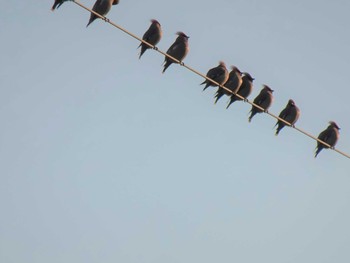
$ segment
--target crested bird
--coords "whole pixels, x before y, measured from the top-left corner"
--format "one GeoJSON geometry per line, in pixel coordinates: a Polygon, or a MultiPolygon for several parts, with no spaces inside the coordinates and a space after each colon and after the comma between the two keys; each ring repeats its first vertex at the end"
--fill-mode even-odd
{"type": "MultiPolygon", "coordinates": [[[[249,73],[245,72],[243,72],[242,75],[242,83],[239,88],[237,92],[237,94],[241,96],[246,100],[251,93],[253,89],[253,83],[254,79],[249,73]]],[[[238,100],[243,100],[237,96],[233,94],[232,94],[230,98],[230,100],[226,108],[226,109],[234,102],[238,100]]]]}
{"type": "MultiPolygon", "coordinates": [[[[182,32],[177,32],[178,37],[177,37],[175,41],[169,48],[166,53],[167,54],[181,62],[185,58],[189,51],[189,46],[188,42],[189,36],[182,32]]],[[[164,73],[169,66],[173,63],[179,63],[170,58],[166,56],[165,55],[164,66],[162,73],[164,73]]]]}
{"type": "MultiPolygon", "coordinates": [[[[119,0],[97,0],[94,5],[92,9],[94,11],[102,16],[103,16],[107,15],[113,5],[117,5],[119,2],[119,0]]],[[[88,27],[92,22],[98,18],[100,17],[91,12],[89,21],[86,27],[88,27]]]]}
{"type": "Polygon", "coordinates": [[[230,90],[232,92],[230,92],[223,88],[219,86],[215,96],[216,99],[214,103],[216,104],[219,99],[225,94],[229,96],[237,92],[242,83],[242,79],[240,70],[235,66],[231,66],[231,70],[227,79],[226,82],[224,82],[223,86],[230,90]]]}
{"type": "MultiPolygon", "coordinates": [[[[294,101],[291,99],[290,99],[287,104],[285,108],[280,112],[279,117],[292,125],[294,125],[299,118],[300,114],[300,110],[299,109],[296,105],[294,101]]],[[[275,126],[276,127],[277,125],[277,127],[275,135],[277,136],[279,133],[287,124],[280,120],[278,120],[275,126]]]]}
{"type": "MultiPolygon", "coordinates": [[[[213,80],[221,85],[225,83],[227,80],[229,76],[229,74],[225,64],[223,61],[219,61],[219,65],[216,67],[209,69],[209,70],[205,76],[213,80]]],[[[203,88],[203,92],[206,89],[210,86],[217,86],[217,85],[210,81],[206,79],[199,85],[201,85],[205,84],[205,87],[203,88]]]]}
{"type": "MultiPolygon", "coordinates": [[[[263,87],[259,94],[254,100],[253,103],[263,108],[265,112],[266,112],[271,105],[273,101],[273,94],[272,96],[273,91],[269,86],[265,85],[263,85],[263,87]]],[[[252,108],[250,112],[251,113],[248,119],[250,123],[255,114],[264,112],[262,110],[254,106],[252,106],[252,108]]]]}
{"type": "MultiPolygon", "coordinates": [[[[151,24],[147,31],[144,34],[142,39],[152,45],[155,46],[158,44],[162,36],[162,31],[160,23],[156,20],[155,19],[151,19],[151,24]]],[[[141,42],[139,46],[141,49],[139,57],[139,60],[146,50],[151,48],[150,46],[142,42],[141,42]]]]}
{"type": "MultiPolygon", "coordinates": [[[[339,138],[339,132],[340,128],[339,127],[334,121],[330,121],[329,124],[329,126],[323,131],[319,134],[318,139],[326,143],[332,147],[333,148],[336,144],[339,138]]],[[[315,151],[315,159],[319,153],[320,153],[323,148],[328,149],[329,147],[325,145],[318,141],[317,140],[317,145],[315,151]]]]}

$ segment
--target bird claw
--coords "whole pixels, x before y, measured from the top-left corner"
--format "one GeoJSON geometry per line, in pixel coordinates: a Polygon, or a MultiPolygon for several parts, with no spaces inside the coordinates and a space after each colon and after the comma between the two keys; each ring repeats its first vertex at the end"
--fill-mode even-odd
{"type": "Polygon", "coordinates": [[[158,51],[158,47],[154,46],[153,49],[157,51],[158,51]]]}
{"type": "Polygon", "coordinates": [[[106,17],[104,17],[103,20],[108,23],[111,21],[106,17]]]}
{"type": "Polygon", "coordinates": [[[185,65],[183,61],[181,61],[178,63],[182,66],[184,66],[185,65]]]}

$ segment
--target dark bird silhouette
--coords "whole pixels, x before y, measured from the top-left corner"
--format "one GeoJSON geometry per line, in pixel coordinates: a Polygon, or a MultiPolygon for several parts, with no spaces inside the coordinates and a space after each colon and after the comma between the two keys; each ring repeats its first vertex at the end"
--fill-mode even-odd
{"type": "MultiPolygon", "coordinates": [[[[119,0],[97,0],[94,5],[92,9],[94,11],[99,14],[103,16],[107,15],[113,5],[117,5],[119,2],[119,0]]],[[[92,13],[91,12],[89,21],[86,27],[88,27],[92,22],[98,18],[99,18],[98,16],[92,13]]]]}
{"type": "Polygon", "coordinates": [[[231,70],[227,79],[223,86],[230,90],[232,92],[230,92],[223,88],[219,86],[215,96],[216,99],[214,103],[216,104],[219,99],[224,95],[230,96],[233,94],[231,93],[236,93],[242,83],[242,79],[241,74],[242,74],[238,68],[234,66],[231,66],[231,70]]]}
{"type": "MultiPolygon", "coordinates": [[[[175,41],[166,52],[167,54],[181,62],[186,56],[189,51],[189,46],[188,42],[189,36],[182,32],[177,32],[178,37],[175,41]]],[[[177,63],[177,62],[171,59],[166,56],[164,62],[164,68],[162,72],[163,74],[169,66],[173,63],[177,63]]]]}
{"type": "MultiPolygon", "coordinates": [[[[326,143],[332,147],[333,148],[336,144],[339,138],[339,132],[340,128],[339,127],[334,121],[330,121],[329,123],[330,125],[323,131],[319,134],[318,139],[326,143]]],[[[317,140],[317,145],[315,151],[315,159],[319,153],[320,153],[322,149],[328,149],[329,147],[325,145],[318,141],[317,140]]]]}
{"type": "MultiPolygon", "coordinates": [[[[292,125],[294,125],[299,118],[300,114],[300,110],[299,109],[295,104],[295,102],[291,99],[290,99],[287,104],[285,108],[280,112],[279,117],[292,125]]],[[[287,124],[279,120],[278,120],[275,126],[276,127],[277,125],[277,127],[275,135],[277,136],[279,133],[287,124]]]]}
{"type": "MultiPolygon", "coordinates": [[[[270,107],[273,101],[273,94],[272,96],[273,91],[271,88],[266,85],[263,85],[263,87],[261,91],[257,97],[255,98],[253,102],[257,105],[263,108],[265,112],[270,107]]],[[[252,108],[250,112],[251,114],[248,119],[250,123],[255,114],[264,112],[253,105],[252,108]]]]}
{"type": "MultiPolygon", "coordinates": [[[[162,36],[162,31],[160,23],[157,20],[153,19],[151,20],[151,24],[149,28],[144,34],[142,39],[152,45],[155,46],[158,44],[162,36]]],[[[148,49],[152,48],[146,44],[142,42],[141,42],[139,46],[141,49],[139,57],[139,60],[141,57],[147,49],[148,49]]]]}
{"type": "Polygon", "coordinates": [[[72,0],[55,0],[55,1],[51,9],[53,12],[56,8],[57,9],[65,2],[70,1],[74,1],[72,0]]]}
{"type": "MultiPolygon", "coordinates": [[[[224,62],[222,61],[220,61],[218,66],[210,69],[205,76],[215,81],[221,85],[225,83],[227,80],[229,76],[228,71],[224,62]]],[[[201,85],[205,84],[205,86],[203,89],[203,91],[209,87],[210,86],[217,86],[217,85],[210,81],[206,79],[199,85],[201,85]]]]}
{"type": "MultiPolygon", "coordinates": [[[[243,74],[242,72],[242,83],[239,88],[237,92],[239,95],[246,99],[251,93],[253,89],[253,82],[254,78],[248,73],[244,72],[243,74]]],[[[230,98],[230,100],[226,108],[226,109],[234,102],[241,99],[235,95],[232,94],[230,98]]]]}

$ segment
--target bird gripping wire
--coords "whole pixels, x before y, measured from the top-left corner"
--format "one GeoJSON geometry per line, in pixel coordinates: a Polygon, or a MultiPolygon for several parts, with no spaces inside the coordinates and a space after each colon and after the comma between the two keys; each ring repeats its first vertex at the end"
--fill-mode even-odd
{"type": "Polygon", "coordinates": [[[339,150],[314,136],[300,128],[299,128],[276,115],[272,113],[251,101],[232,91],[224,86],[209,78],[205,75],[195,69],[191,67],[186,65],[183,61],[180,61],[164,52],[155,46],[151,44],[120,26],[109,20],[107,17],[103,16],[81,4],[79,1],[73,0],[74,3],[91,13],[95,14],[98,17],[137,40],[145,44],[159,53],[169,58],[180,65],[184,67],[190,71],[202,77],[220,87],[230,93],[236,96],[245,102],[257,108],[265,113],[291,127],[310,138],[322,144],[326,147],[331,149],[340,154],[350,159],[350,155],[344,152],[339,150]]]}

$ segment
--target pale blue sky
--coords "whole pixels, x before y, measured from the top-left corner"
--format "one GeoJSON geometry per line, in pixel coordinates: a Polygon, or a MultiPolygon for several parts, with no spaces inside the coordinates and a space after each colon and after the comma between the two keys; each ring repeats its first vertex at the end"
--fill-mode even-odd
{"type": "MultiPolygon", "coordinates": [[[[349,262],[350,227],[350,184],[349,159],[329,150],[321,152],[317,159],[313,159],[314,141],[289,128],[283,129],[277,138],[274,134],[274,119],[260,113],[248,124],[249,105],[237,102],[225,111],[227,98],[223,98],[217,105],[213,104],[214,88],[202,93],[201,78],[175,64],[161,75],[163,56],[149,49],[139,61],[138,42],[99,19],[86,30],[89,14],[73,3],[66,3],[56,12],[49,11],[54,1],[1,1],[0,5],[1,58],[0,63],[0,204],[0,262],[52,263],[65,262],[182,263],[186,262],[303,263],[349,262]]],[[[176,31],[183,31],[190,36],[190,51],[184,62],[204,73],[221,60],[250,73],[256,79],[251,99],[257,95],[263,84],[268,84],[275,92],[275,101],[270,110],[277,115],[291,97],[303,112],[297,125],[317,136],[334,119],[342,129],[338,149],[350,153],[349,95],[350,38],[348,33],[350,2],[343,0],[328,1],[304,0],[291,1],[271,0],[222,0],[202,2],[188,0],[168,1],[122,1],[113,8],[107,17],[141,37],[152,18],[158,19],[163,28],[163,38],[158,46],[165,51],[174,40],[176,31]]],[[[83,4],[91,8],[94,1],[83,0],[83,4]]]]}

